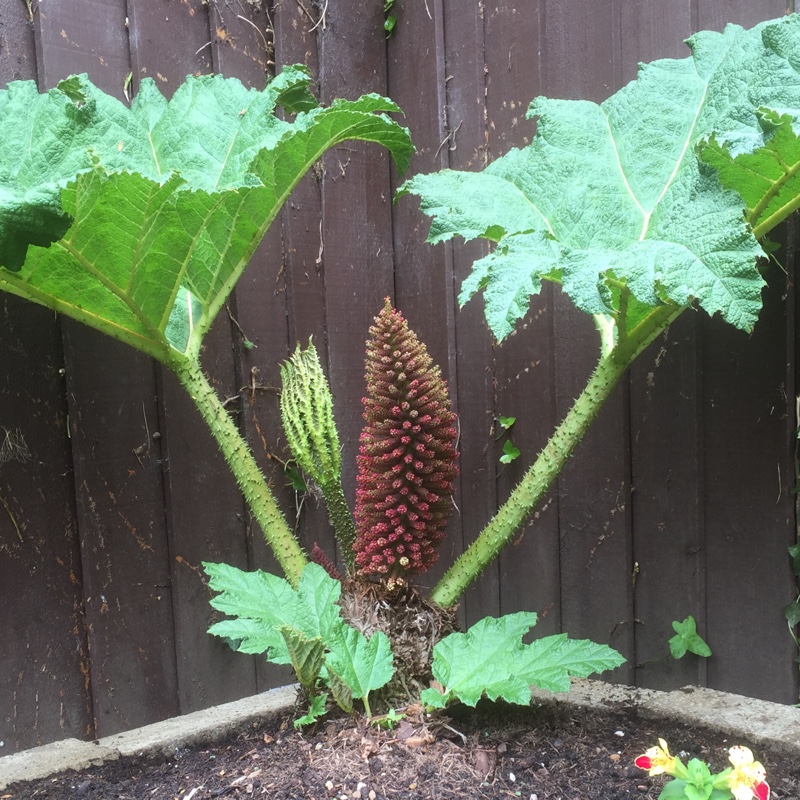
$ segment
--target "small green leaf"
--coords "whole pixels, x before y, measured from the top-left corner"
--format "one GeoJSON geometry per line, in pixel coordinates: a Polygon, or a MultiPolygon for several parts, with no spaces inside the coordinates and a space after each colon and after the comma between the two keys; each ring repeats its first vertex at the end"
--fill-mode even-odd
{"type": "Polygon", "coordinates": [[[310,562],[303,571],[297,591],[284,579],[261,571],[247,572],[223,563],[217,564],[204,562],[203,566],[209,578],[209,588],[220,593],[210,601],[213,608],[235,617],[212,625],[208,633],[230,639],[240,639],[239,652],[266,653],[273,663],[290,663],[290,656],[280,629],[283,625],[295,628],[309,638],[319,637],[326,643],[344,623],[340,617],[337,603],[341,590],[341,584],[329,576],[321,566],[310,562]]]}
{"type": "Polygon", "coordinates": [[[676,779],[667,784],[666,784],[659,795],[658,800],[686,800],[686,791],[687,781],[676,779]]]}
{"type": "Polygon", "coordinates": [[[354,698],[365,699],[371,691],[381,688],[389,681],[394,673],[393,660],[389,639],[385,634],[379,631],[373,634],[369,640],[359,631],[347,625],[343,625],[329,642],[330,651],[326,661],[326,666],[345,682],[352,692],[354,698]]]}
{"type": "Polygon", "coordinates": [[[391,35],[396,25],[397,19],[396,15],[389,15],[385,20],[384,24],[384,28],[387,33],[387,38],[391,35]]]}
{"type": "Polygon", "coordinates": [[[797,599],[783,608],[783,613],[789,625],[793,627],[800,625],[800,599],[797,599]]]}
{"type": "Polygon", "coordinates": [[[794,575],[800,576],[800,544],[796,544],[789,547],[788,550],[792,560],[792,567],[794,575]]]}
{"type": "Polygon", "coordinates": [[[326,693],[320,693],[310,698],[310,705],[306,714],[300,717],[293,722],[295,729],[315,723],[328,712],[326,707],[328,696],[326,693]]]}
{"type": "Polygon", "coordinates": [[[347,684],[334,672],[329,669],[327,671],[327,682],[335,701],[342,711],[348,714],[352,714],[353,710],[353,695],[351,690],[347,684]]]}
{"type": "Polygon", "coordinates": [[[506,431],[510,430],[516,421],[516,417],[509,416],[509,417],[500,416],[498,419],[498,422],[501,428],[506,431]]]}
{"type": "Polygon", "coordinates": [[[294,466],[287,462],[284,466],[284,472],[290,483],[289,484],[293,490],[299,493],[304,494],[308,493],[308,487],[300,471],[295,468],[294,466]]]}
{"type": "Polygon", "coordinates": [[[394,730],[397,724],[407,716],[405,713],[399,713],[392,707],[387,714],[380,716],[374,717],[370,720],[370,724],[381,729],[390,730],[394,730]]]}
{"type": "Polygon", "coordinates": [[[499,459],[501,463],[507,464],[512,462],[519,457],[521,453],[511,440],[506,440],[503,449],[503,455],[501,455],[499,459]]]}
{"type": "Polygon", "coordinates": [[[315,694],[315,685],[325,661],[325,644],[320,637],[307,638],[299,629],[285,625],[278,629],[284,639],[291,663],[300,684],[311,697],[315,694]]]}
{"type": "Polygon", "coordinates": [[[687,768],[690,777],[684,789],[687,800],[708,800],[712,793],[713,789],[713,779],[707,764],[695,758],[688,761],[687,768]]]}
{"type": "Polygon", "coordinates": [[[696,630],[696,622],[690,614],[683,622],[673,621],[672,626],[676,633],[669,641],[670,652],[673,658],[680,659],[688,651],[703,657],[708,657],[712,655],[712,651],[696,630]]]}
{"type": "Polygon", "coordinates": [[[621,665],[625,660],[619,653],[606,645],[593,642],[589,640],[572,640],[564,633],[541,638],[533,642],[525,648],[524,655],[518,658],[516,670],[530,684],[554,692],[567,692],[570,687],[570,676],[582,678],[594,673],[598,673],[613,669],[621,665]]]}

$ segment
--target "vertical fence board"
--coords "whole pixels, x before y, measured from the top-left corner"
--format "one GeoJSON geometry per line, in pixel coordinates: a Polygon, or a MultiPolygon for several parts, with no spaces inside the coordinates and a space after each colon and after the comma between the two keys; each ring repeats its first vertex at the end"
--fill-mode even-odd
{"type": "MultiPolygon", "coordinates": [[[[51,312],[5,294],[0,305],[0,343],[4,356],[0,383],[1,437],[8,431],[22,436],[27,450],[0,464],[0,607],[4,608],[0,664],[0,738],[3,754],[67,736],[87,736],[93,731],[91,698],[85,678],[88,674],[88,653],[82,607],[81,563],[74,508],[74,486],[67,423],[60,324],[51,312]]],[[[0,84],[35,78],[36,64],[33,27],[24,4],[0,6],[0,84]]]]}
{"type": "MultiPolygon", "coordinates": [[[[770,288],[764,292],[765,306],[753,334],[749,337],[714,319],[703,318],[703,407],[705,478],[704,508],[708,564],[707,580],[708,636],[714,654],[708,664],[709,684],[715,687],[785,702],[796,700],[796,665],[790,664],[792,646],[780,608],[792,599],[794,582],[789,572],[787,518],[794,514],[779,472],[787,467],[776,455],[785,451],[787,435],[782,421],[790,411],[785,393],[785,306],[782,300],[781,273],[774,267],[770,270],[770,288]],[[759,641],[758,650],[750,650],[745,643],[759,641]],[[730,601],[735,595],[737,612],[732,615],[730,601]]],[[[767,0],[757,5],[740,0],[723,4],[698,0],[698,27],[721,30],[730,21],[747,27],[785,13],[786,0],[767,0]]]]}
{"type": "MultiPolygon", "coordinates": [[[[521,454],[515,461],[498,469],[498,502],[505,500],[546,443],[558,421],[555,414],[553,335],[553,297],[551,287],[546,283],[541,294],[532,298],[529,312],[513,333],[497,348],[496,389],[497,416],[513,416],[517,420],[507,434],[495,423],[495,459],[499,461],[505,441],[512,441],[521,454]]],[[[522,147],[529,143],[535,133],[535,122],[526,119],[527,107],[541,90],[541,67],[538,44],[541,34],[539,14],[511,6],[495,6],[486,8],[486,39],[488,142],[490,160],[501,156],[513,146],[522,147]]],[[[536,636],[557,632],[560,628],[558,513],[554,485],[550,494],[531,516],[500,557],[501,611],[507,613],[522,610],[536,611],[540,616],[536,636]]]]}
{"type": "Polygon", "coordinates": [[[708,556],[708,637],[714,654],[708,665],[709,681],[713,687],[782,702],[794,702],[796,667],[792,662],[793,647],[781,608],[794,599],[795,590],[786,549],[792,542],[790,521],[794,514],[790,487],[783,478],[787,463],[780,456],[788,447],[785,420],[791,409],[785,390],[785,350],[786,324],[783,277],[774,265],[770,274],[771,286],[764,292],[765,307],[751,337],[722,324],[718,319],[704,320],[705,525],[708,556]],[[732,598],[736,603],[736,613],[732,613],[732,598]]]}
{"type": "MultiPolygon", "coordinates": [[[[632,510],[634,521],[634,574],[631,581],[634,594],[636,685],[675,688],[689,684],[706,684],[705,660],[693,656],[679,661],[669,658],[668,640],[674,633],[671,623],[692,614],[702,635],[705,631],[705,554],[699,497],[702,490],[702,437],[696,409],[701,400],[699,380],[699,315],[687,312],[636,361],[630,371],[632,475],[632,510]]],[[[669,6],[625,2],[621,14],[621,66],[624,74],[633,79],[637,63],[663,57],[684,58],[690,54],[683,42],[692,32],[692,7],[688,0],[669,6]]]]}
{"type": "MultiPolygon", "coordinates": [[[[492,435],[494,411],[494,346],[484,319],[482,300],[475,299],[457,311],[454,321],[458,383],[458,407],[460,431],[460,494],[458,498],[462,525],[462,542],[453,541],[443,546],[442,557],[450,565],[462,548],[469,546],[496,511],[497,503],[492,435]]],[[[487,164],[487,134],[485,116],[485,58],[483,7],[479,4],[469,7],[469,14],[461,4],[444,2],[446,114],[449,166],[454,169],[478,171],[487,164]]],[[[470,624],[487,615],[500,614],[499,565],[495,560],[467,591],[461,604],[463,619],[470,624]]],[[[485,245],[478,242],[464,243],[458,239],[451,247],[456,294],[471,270],[472,263],[486,253],[485,245]]]]}
{"type": "MultiPolygon", "coordinates": [[[[388,89],[392,98],[406,113],[401,122],[411,130],[416,151],[406,176],[394,176],[392,192],[396,191],[399,182],[413,174],[431,172],[447,166],[449,137],[446,128],[446,98],[443,8],[441,2],[432,2],[426,9],[414,3],[398,3],[392,10],[397,16],[397,24],[388,41],[388,89]]],[[[394,237],[395,282],[396,304],[427,349],[448,383],[451,401],[458,403],[458,396],[453,321],[455,310],[451,247],[433,247],[425,243],[428,226],[415,201],[406,196],[393,206],[392,221],[394,237]]],[[[423,586],[432,587],[452,562],[449,548],[443,544],[437,564],[417,579],[423,586]]],[[[448,524],[445,542],[460,539],[461,517],[455,509],[448,524]]]]}
{"type": "MultiPolygon", "coordinates": [[[[306,347],[311,336],[326,374],[330,377],[326,324],[325,289],[326,277],[325,273],[322,218],[321,167],[317,164],[294,190],[282,211],[283,261],[289,341],[292,350],[297,344],[306,347]]],[[[276,68],[280,68],[297,63],[307,65],[312,75],[312,89],[319,98],[319,60],[316,19],[310,17],[309,10],[305,3],[278,3],[274,11],[276,68]]],[[[303,503],[300,518],[304,537],[309,548],[316,544],[332,558],[337,557],[337,546],[324,503],[310,494],[303,503]]],[[[343,412],[341,398],[334,397],[334,417],[338,426],[343,412]]],[[[338,557],[341,565],[343,557],[339,552],[338,557]]]]}
{"type": "MultiPolygon", "coordinates": [[[[570,634],[610,643],[630,661],[614,673],[616,679],[627,680],[633,675],[630,659],[633,654],[629,481],[627,394],[624,378],[558,480],[561,568],[562,625],[570,634]]],[[[605,0],[586,9],[555,2],[545,2],[542,52],[543,94],[555,97],[588,99],[599,103],[619,88],[621,74],[616,61],[619,32],[618,9],[615,0],[605,0]]],[[[575,310],[559,291],[555,304],[555,327],[556,389],[558,417],[562,419],[584,386],[599,355],[598,336],[591,319],[575,310]]]]}
{"type": "MultiPolygon", "coordinates": [[[[68,397],[82,555],[96,736],[102,736],[177,713],[171,593],[163,511],[163,487],[158,447],[148,439],[158,420],[154,367],[149,359],[70,320],[63,321],[68,397]]],[[[86,71],[103,90],[120,97],[129,68],[125,2],[109,1],[54,5],[37,13],[37,57],[41,87],[50,88],[70,73],[86,71]]]]}
{"type": "MultiPolygon", "coordinates": [[[[235,312],[234,348],[236,359],[238,387],[231,392],[240,396],[241,424],[258,463],[267,477],[288,519],[292,522],[295,513],[292,500],[283,489],[286,482],[282,470],[272,456],[288,457],[279,443],[282,435],[279,414],[279,363],[287,357],[287,318],[280,224],[275,222],[259,247],[239,283],[232,308],[235,312]],[[256,346],[250,349],[244,346],[245,336],[256,346]]],[[[218,69],[227,74],[234,74],[249,85],[262,88],[269,73],[269,58],[271,17],[263,10],[235,5],[212,8],[212,28],[218,31],[224,25],[225,37],[223,42],[218,35],[214,51],[218,69]],[[258,58],[242,59],[242,51],[257,54],[258,58]]],[[[245,507],[244,512],[247,523],[250,566],[282,575],[258,525],[245,507]]],[[[277,685],[284,685],[292,680],[290,668],[268,665],[264,657],[256,655],[256,680],[259,691],[277,685]]]]}
{"type": "MultiPolygon", "coordinates": [[[[247,565],[246,535],[242,519],[243,504],[239,490],[215,442],[207,432],[192,401],[167,369],[160,369],[160,390],[168,523],[175,620],[176,656],[180,708],[183,713],[233,699],[256,689],[253,660],[235,654],[220,640],[205,633],[213,612],[207,604],[209,594],[203,582],[202,560],[223,561],[241,566],[247,565]],[[226,681],[218,677],[224,670],[226,681]]],[[[163,0],[132,0],[128,3],[132,62],[135,90],[143,77],[151,77],[168,99],[183,82],[187,74],[209,74],[213,67],[214,42],[225,36],[225,30],[218,24],[210,34],[208,7],[199,0],[177,4],[163,0]]],[[[236,383],[232,359],[230,324],[224,310],[204,340],[203,365],[222,398],[236,394],[236,383]]]]}
{"type": "Polygon", "coordinates": [[[788,6],[787,0],[761,0],[757,3],[753,3],[746,0],[694,0],[696,8],[696,30],[722,30],[726,24],[733,23],[749,28],[762,21],[779,17],[785,14],[788,6]]]}
{"type": "MultiPolygon", "coordinates": [[[[393,269],[391,223],[391,195],[389,155],[379,147],[358,143],[345,143],[331,150],[323,159],[323,240],[321,244],[325,282],[330,378],[336,404],[343,450],[343,480],[348,501],[353,508],[355,489],[355,460],[361,426],[361,399],[364,393],[364,346],[372,320],[381,309],[385,296],[393,296],[393,269]]],[[[355,98],[366,92],[386,93],[383,9],[379,4],[370,5],[357,15],[337,4],[329,4],[319,25],[321,96],[327,104],[335,97],[355,98]]]]}

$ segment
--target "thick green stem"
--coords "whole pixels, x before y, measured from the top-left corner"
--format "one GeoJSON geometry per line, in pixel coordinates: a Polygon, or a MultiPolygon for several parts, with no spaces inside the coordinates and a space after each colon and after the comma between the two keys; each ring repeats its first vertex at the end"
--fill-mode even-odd
{"type": "Polygon", "coordinates": [[[445,574],[432,593],[431,599],[442,607],[451,607],[516,533],[526,518],[544,498],[545,494],[588,429],[621,377],[633,361],[661,331],[682,312],[683,307],[669,304],[657,308],[608,353],[601,357],[585,388],[536,460],[507,500],[477,538],[445,574]]]}
{"type": "Polygon", "coordinates": [[[353,548],[355,537],[354,519],[346,500],[340,481],[337,479],[321,486],[329,516],[346,565],[348,572],[352,573],[355,565],[355,554],[353,548]]]}
{"type": "Polygon", "coordinates": [[[175,359],[169,365],[189,394],[209,427],[236,479],[253,514],[261,527],[265,537],[289,582],[296,587],[307,560],[297,540],[282,514],[276,500],[246,443],[199,366],[190,359],[175,359]]]}

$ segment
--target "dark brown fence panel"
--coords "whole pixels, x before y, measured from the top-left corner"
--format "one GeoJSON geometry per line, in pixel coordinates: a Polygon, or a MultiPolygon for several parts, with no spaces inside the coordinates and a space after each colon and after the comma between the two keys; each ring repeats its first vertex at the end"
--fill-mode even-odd
{"type": "Polygon", "coordinates": [[[792,401],[786,394],[786,360],[782,344],[786,341],[785,290],[784,276],[776,266],[768,273],[772,285],[765,292],[765,308],[751,338],[723,326],[718,320],[704,320],[703,378],[704,390],[704,517],[707,553],[707,630],[714,657],[709,663],[709,680],[714,686],[746,694],[757,694],[783,703],[797,700],[792,684],[797,668],[792,662],[794,648],[781,609],[791,598],[792,581],[787,548],[792,543],[793,489],[783,478],[790,462],[781,454],[790,452],[785,419],[792,410],[792,401]]]}
{"type": "MultiPolygon", "coordinates": [[[[89,659],[82,614],[81,566],[75,518],[74,486],[67,423],[60,322],[50,312],[6,294],[0,306],[0,344],[3,354],[3,369],[0,381],[0,436],[20,437],[17,452],[5,450],[0,469],[0,605],[3,609],[3,643],[0,654],[0,755],[66,736],[86,737],[92,730],[92,710],[88,687],[89,659]]],[[[33,27],[22,4],[0,6],[0,82],[36,78],[36,69],[33,27]]]]}
{"type": "MultiPolygon", "coordinates": [[[[158,446],[151,445],[150,435],[159,419],[154,366],[149,359],[70,320],[63,321],[67,387],[82,557],[86,616],[91,657],[91,682],[97,735],[103,735],[178,713],[169,560],[164,530],[162,473],[158,446]]],[[[71,73],[88,72],[99,87],[121,99],[129,66],[125,1],[55,4],[35,14],[40,86],[49,88],[71,73]]]]}
{"type": "MultiPolygon", "coordinates": [[[[445,116],[442,112],[446,105],[444,50],[444,24],[441,3],[433,3],[422,13],[408,13],[398,7],[397,25],[388,40],[388,89],[392,98],[406,113],[401,122],[412,130],[417,151],[405,176],[395,176],[392,192],[404,178],[417,173],[427,173],[448,166],[449,138],[445,116]],[[409,60],[409,51],[418,54],[409,60]]],[[[427,224],[410,198],[405,198],[393,207],[393,216],[396,306],[403,312],[411,327],[425,344],[449,385],[452,401],[458,401],[458,383],[456,367],[454,318],[455,310],[452,252],[448,247],[432,248],[426,244],[427,224]]],[[[432,587],[451,562],[447,553],[428,574],[421,576],[423,585],[432,587]]],[[[448,524],[448,539],[459,540],[462,518],[455,509],[448,524]]]]}
{"type": "MultiPolygon", "coordinates": [[[[30,461],[0,464],[0,604],[5,609],[0,698],[0,753],[67,736],[101,735],[288,682],[289,672],[236,653],[204,633],[213,616],[199,563],[210,559],[276,570],[274,561],[196,411],[172,377],[125,347],[6,295],[0,299],[0,339],[5,347],[0,427],[21,431],[31,453],[30,461]]],[[[795,539],[796,357],[796,289],[792,238],[785,274],[773,266],[762,319],[751,337],[689,311],[639,358],[533,519],[468,592],[461,606],[462,621],[522,609],[540,612],[539,634],[560,630],[614,644],[630,659],[612,678],[662,689],[695,682],[792,703],[799,687],[795,654],[780,608],[796,596],[786,548],[795,539]],[[693,614],[715,653],[710,660],[666,658],[672,621],[693,614]]],[[[426,246],[427,223],[413,197],[391,204],[399,180],[380,147],[348,144],[336,148],[299,186],[263,243],[207,342],[203,363],[240,424],[307,549],[318,541],[331,555],[336,549],[323,506],[288,490],[280,462],[288,457],[279,422],[279,363],[312,334],[331,378],[342,441],[345,485],[352,504],[364,381],[363,349],[369,326],[387,296],[394,299],[447,376],[460,419],[460,491],[439,565],[423,582],[432,583],[488,522],[582,389],[599,353],[595,326],[549,285],[507,342],[493,343],[479,298],[458,309],[456,296],[475,259],[487,251],[481,243],[426,246]],[[517,417],[511,436],[522,456],[501,466],[498,415],[517,417]]],[[[531,138],[535,127],[524,115],[536,94],[602,101],[635,75],[635,62],[688,54],[680,39],[698,29],[735,21],[746,25],[783,13],[785,0],[679,0],[666,4],[611,0],[576,6],[545,0],[532,9],[441,0],[396,1],[397,27],[387,42],[382,5],[350,1],[268,3],[149,0],[66,0],[35,4],[32,24],[24,3],[0,5],[0,80],[36,76],[44,89],[71,73],[83,71],[118,98],[131,71],[133,91],[147,75],[169,96],[187,73],[222,72],[260,89],[272,64],[307,63],[324,100],[387,91],[402,106],[418,150],[408,174],[449,167],[474,170],[531,138]]]]}
{"type": "MultiPolygon", "coordinates": [[[[283,259],[281,267],[284,272],[287,316],[283,324],[288,324],[288,342],[292,350],[298,345],[306,347],[311,336],[322,363],[326,368],[329,362],[326,328],[326,306],[322,206],[321,171],[315,168],[301,182],[292,194],[282,213],[283,259]]],[[[318,35],[322,22],[311,14],[315,7],[296,3],[277,3],[274,10],[276,70],[291,64],[305,64],[312,73],[314,92],[319,93],[319,68],[318,35]]],[[[298,496],[290,509],[291,516],[298,519],[298,527],[303,533],[305,546],[311,548],[316,542],[331,558],[338,556],[341,561],[324,505],[317,497],[309,496],[304,499],[298,496]],[[297,506],[302,510],[297,518],[297,506]]],[[[274,426],[272,435],[276,441],[282,436],[273,418],[277,394],[273,393],[271,398],[265,394],[261,400],[263,424],[274,426]]],[[[275,295],[279,290],[275,275],[269,275],[263,289],[275,295]]],[[[334,415],[338,423],[343,411],[341,398],[336,397],[334,404],[334,415]]],[[[275,371],[272,376],[273,386],[279,386],[279,375],[275,371]]]]}
{"type": "MultiPolygon", "coordinates": [[[[280,463],[272,457],[288,458],[281,441],[278,388],[280,384],[279,365],[288,355],[287,301],[281,226],[276,222],[258,248],[230,304],[234,316],[233,339],[238,381],[230,396],[238,397],[243,431],[252,445],[257,461],[275,489],[287,519],[294,520],[296,512],[294,498],[282,490],[286,482],[280,463]],[[245,346],[245,338],[256,346],[250,349],[245,346]]],[[[243,8],[241,4],[227,5],[219,4],[212,11],[212,34],[216,33],[215,62],[217,70],[241,78],[249,87],[262,88],[265,77],[271,72],[271,18],[265,9],[243,8]],[[248,59],[242,56],[247,53],[257,55],[248,59]],[[220,30],[225,38],[220,42],[220,30]]],[[[250,567],[281,573],[267,545],[259,528],[245,507],[241,512],[246,523],[250,567]]],[[[259,691],[289,682],[292,675],[288,669],[266,664],[264,658],[256,658],[256,680],[259,691]]]]}
{"type": "MultiPolygon", "coordinates": [[[[597,421],[558,480],[558,508],[561,542],[561,595],[563,628],[573,635],[610,643],[629,659],[633,654],[633,634],[631,614],[632,566],[630,541],[629,458],[626,386],[620,385],[607,402],[597,421]]],[[[543,93],[549,96],[603,100],[620,86],[618,23],[613,2],[606,0],[584,8],[556,2],[545,3],[542,46],[543,93]]],[[[592,320],[576,311],[560,293],[556,293],[555,319],[556,398],[559,419],[563,417],[587,381],[599,355],[598,336],[592,320]]],[[[631,680],[630,660],[614,674],[619,680],[631,680]]]]}
{"type": "MultiPolygon", "coordinates": [[[[541,294],[532,299],[530,310],[515,332],[496,349],[494,455],[498,471],[498,499],[505,500],[546,443],[557,423],[555,400],[552,286],[546,283],[541,294]],[[511,441],[521,453],[516,460],[503,466],[500,461],[505,441],[511,441]],[[517,418],[511,430],[505,434],[499,423],[500,416],[517,418]]],[[[541,91],[541,63],[538,48],[522,46],[522,42],[540,40],[543,15],[508,5],[487,7],[485,14],[486,48],[486,98],[489,160],[497,158],[513,147],[522,147],[531,141],[535,131],[535,122],[525,119],[529,104],[541,91]]],[[[560,631],[561,613],[557,487],[553,486],[545,501],[500,557],[500,608],[503,613],[533,609],[540,615],[536,636],[560,631]]]]}
{"type": "MultiPolygon", "coordinates": [[[[482,302],[474,301],[458,311],[454,320],[458,382],[458,407],[460,430],[460,493],[458,501],[462,523],[462,541],[443,545],[441,558],[449,566],[462,549],[468,547],[496,511],[495,457],[492,444],[494,408],[494,348],[483,318],[482,302]]],[[[469,14],[463,4],[443,3],[445,63],[447,146],[450,168],[480,170],[486,163],[486,123],[484,117],[485,77],[484,60],[484,22],[480,8],[471,8],[469,14]]],[[[486,614],[499,614],[499,562],[488,567],[466,594],[462,603],[462,618],[472,624],[486,614]]],[[[451,249],[457,291],[471,270],[472,261],[485,253],[485,246],[476,242],[465,245],[460,242],[451,249]]]]}
{"type": "MultiPolygon", "coordinates": [[[[788,444],[784,419],[792,413],[791,399],[785,394],[787,376],[784,346],[787,336],[783,284],[779,270],[770,270],[770,288],[764,292],[765,308],[751,338],[703,317],[703,342],[704,518],[707,553],[707,629],[714,656],[708,667],[708,680],[714,687],[786,702],[796,701],[796,664],[791,663],[793,644],[787,632],[781,608],[791,600],[792,582],[786,549],[793,534],[787,520],[793,516],[793,499],[780,474],[788,469],[783,455],[788,444]],[[732,613],[730,602],[735,596],[737,612],[732,613]],[[750,649],[747,643],[758,641],[758,648],[750,649]]],[[[725,4],[698,2],[698,27],[720,29],[729,21],[748,26],[786,12],[785,0],[772,0],[756,5],[740,0],[725,4]]]]}
{"type": "MultiPolygon", "coordinates": [[[[167,492],[167,516],[175,621],[176,659],[180,708],[183,713],[232,699],[256,690],[254,660],[236,656],[222,641],[205,634],[210,619],[209,596],[202,579],[201,561],[226,561],[245,568],[248,564],[246,533],[242,515],[244,506],[238,489],[213,438],[206,431],[190,398],[167,369],[159,370],[165,483],[167,492]]],[[[221,25],[210,29],[208,6],[198,0],[177,4],[164,0],[135,0],[129,4],[131,54],[135,91],[144,77],[151,77],[168,99],[189,74],[199,75],[214,72],[215,43],[227,34],[221,25]]],[[[224,397],[236,396],[238,383],[232,358],[230,322],[223,311],[204,342],[203,363],[218,393],[224,397]]]]}
{"type": "MultiPolygon", "coordinates": [[[[375,146],[358,143],[345,143],[331,150],[322,160],[322,260],[324,269],[329,368],[343,450],[343,477],[347,498],[352,507],[355,495],[355,459],[362,422],[361,398],[364,394],[364,346],[371,323],[382,307],[385,297],[394,295],[391,213],[392,198],[388,154],[375,146]]],[[[337,97],[353,99],[366,92],[386,93],[385,36],[383,26],[383,7],[379,4],[358,5],[358,12],[337,3],[329,3],[317,29],[320,45],[320,97],[327,104],[337,97]]]]}
{"type": "MultiPolygon", "coordinates": [[[[632,576],[636,685],[669,688],[705,683],[706,660],[692,656],[676,661],[669,657],[668,639],[675,634],[670,623],[692,614],[705,636],[705,552],[699,496],[702,492],[702,434],[696,410],[701,401],[699,381],[701,344],[699,315],[686,313],[636,361],[630,372],[632,497],[634,563],[632,576]]],[[[685,58],[689,52],[683,41],[692,31],[691,3],[642,4],[627,1],[622,17],[622,69],[625,80],[634,78],[636,65],[662,57],[685,58]]]]}

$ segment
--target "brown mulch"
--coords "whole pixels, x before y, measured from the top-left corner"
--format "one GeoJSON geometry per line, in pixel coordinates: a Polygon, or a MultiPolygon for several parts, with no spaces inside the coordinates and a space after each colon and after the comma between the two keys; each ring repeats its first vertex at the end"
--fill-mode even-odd
{"type": "MultiPolygon", "coordinates": [[[[39,798],[95,800],[204,800],[211,798],[270,798],[276,800],[435,800],[521,798],[525,800],[619,800],[626,798],[656,800],[664,780],[648,777],[631,762],[661,736],[667,740],[672,752],[707,760],[715,771],[725,768],[728,746],[749,742],[729,741],[723,733],[639,718],[633,708],[604,713],[547,704],[523,709],[503,705],[453,710],[448,718],[427,718],[411,714],[392,730],[380,731],[346,717],[322,722],[314,729],[296,733],[288,716],[213,745],[176,752],[173,757],[127,759],[34,782],[13,784],[0,793],[0,800],[39,798]]],[[[800,763],[750,745],[766,768],[775,800],[800,798],[800,763]]]]}

